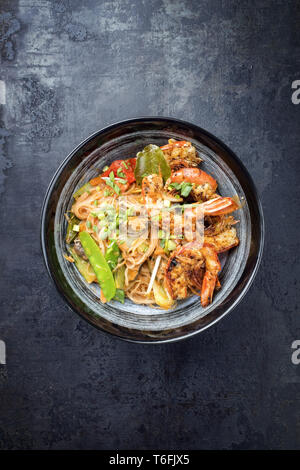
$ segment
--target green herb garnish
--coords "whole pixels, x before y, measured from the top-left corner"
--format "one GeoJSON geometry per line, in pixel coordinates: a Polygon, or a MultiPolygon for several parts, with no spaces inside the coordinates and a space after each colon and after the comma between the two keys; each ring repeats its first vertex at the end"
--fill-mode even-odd
{"type": "Polygon", "coordinates": [[[177,183],[177,182],[175,183],[171,183],[168,188],[169,189],[176,189],[174,190],[180,191],[181,196],[186,197],[190,194],[191,191],[193,186],[191,183],[187,182],[177,183]]]}

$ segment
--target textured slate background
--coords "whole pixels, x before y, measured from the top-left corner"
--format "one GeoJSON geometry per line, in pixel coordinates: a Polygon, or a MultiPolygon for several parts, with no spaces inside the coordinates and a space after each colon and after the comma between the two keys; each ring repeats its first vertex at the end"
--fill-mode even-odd
{"type": "Polygon", "coordinates": [[[0,449],[170,448],[300,448],[300,368],[291,363],[291,342],[300,338],[299,303],[299,191],[300,107],[291,103],[291,82],[300,78],[300,1],[252,1],[114,0],[110,1],[82,0],[0,0],[1,67],[0,78],[6,82],[6,105],[1,106],[0,150],[1,234],[1,297],[0,338],[7,344],[7,366],[0,366],[0,449]],[[224,140],[240,157],[255,179],[264,207],[267,231],[263,263],[253,286],[238,308],[224,320],[203,334],[181,343],[153,346],[128,344],[104,335],[82,321],[66,307],[46,274],[39,246],[39,217],[42,200],[51,176],[64,157],[85,137],[109,123],[140,115],[167,115],[195,122],[224,140]]]}

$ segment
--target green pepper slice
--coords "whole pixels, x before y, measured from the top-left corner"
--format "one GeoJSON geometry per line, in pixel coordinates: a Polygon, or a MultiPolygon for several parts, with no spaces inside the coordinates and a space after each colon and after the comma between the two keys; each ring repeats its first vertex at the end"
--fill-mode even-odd
{"type": "Polygon", "coordinates": [[[165,182],[169,178],[171,174],[171,170],[162,150],[157,146],[153,144],[150,144],[137,154],[137,158],[135,170],[134,174],[137,182],[141,184],[143,177],[148,176],[152,174],[161,174],[165,182]]]}

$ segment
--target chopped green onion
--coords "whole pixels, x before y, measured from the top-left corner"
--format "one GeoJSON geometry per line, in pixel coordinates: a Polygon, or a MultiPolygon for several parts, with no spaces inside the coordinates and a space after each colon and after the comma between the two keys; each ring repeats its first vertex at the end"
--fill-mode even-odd
{"type": "Polygon", "coordinates": [[[135,209],[132,207],[131,207],[127,209],[128,216],[134,216],[135,214],[135,209]]]}
{"type": "Polygon", "coordinates": [[[90,221],[88,220],[86,223],[87,228],[89,228],[90,229],[92,225],[90,221]]]}
{"type": "Polygon", "coordinates": [[[177,245],[176,244],[176,243],[171,240],[168,240],[166,244],[166,246],[168,250],[168,251],[172,251],[175,250],[177,245]]]}
{"type": "Polygon", "coordinates": [[[94,200],[93,204],[94,206],[98,206],[98,200],[94,200]]]}
{"type": "Polygon", "coordinates": [[[171,183],[169,187],[169,188],[179,190],[181,188],[181,184],[183,183],[171,183]]]}
{"type": "Polygon", "coordinates": [[[112,189],[114,184],[109,178],[105,178],[105,181],[106,185],[110,186],[112,189]]]}
{"type": "Polygon", "coordinates": [[[114,188],[113,186],[114,191],[118,194],[120,194],[120,189],[118,185],[114,184],[114,188]]]}
{"type": "Polygon", "coordinates": [[[191,183],[187,182],[184,182],[180,183],[171,183],[168,188],[169,189],[176,189],[178,192],[180,189],[181,193],[181,196],[186,197],[189,195],[193,187],[191,183]]]}
{"type": "Polygon", "coordinates": [[[125,178],[125,175],[120,166],[117,170],[117,175],[121,177],[125,178]]]}
{"type": "Polygon", "coordinates": [[[102,171],[104,172],[108,170],[109,168],[109,166],[105,166],[102,171]]]}
{"type": "Polygon", "coordinates": [[[183,182],[181,185],[181,196],[186,197],[189,195],[192,189],[192,184],[187,182],[183,182]]]}
{"type": "Polygon", "coordinates": [[[109,175],[110,180],[113,181],[114,181],[115,177],[114,178],[114,173],[112,170],[109,175]]]}
{"type": "Polygon", "coordinates": [[[108,189],[107,188],[104,192],[104,197],[110,196],[109,195],[110,193],[108,189]]]}
{"type": "Polygon", "coordinates": [[[122,166],[123,164],[124,168],[128,170],[128,166],[127,165],[124,160],[123,162],[122,160],[122,166]]]}
{"type": "Polygon", "coordinates": [[[93,231],[97,233],[98,231],[98,227],[95,225],[93,225],[93,231]]]}

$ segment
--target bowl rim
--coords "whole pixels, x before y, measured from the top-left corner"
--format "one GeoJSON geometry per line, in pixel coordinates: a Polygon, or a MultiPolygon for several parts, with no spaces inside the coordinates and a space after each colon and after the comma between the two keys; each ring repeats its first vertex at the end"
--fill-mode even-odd
{"type": "Polygon", "coordinates": [[[40,217],[40,244],[44,262],[46,269],[58,292],[70,309],[95,328],[115,338],[128,342],[143,344],[154,344],[171,343],[187,339],[204,331],[218,322],[232,311],[242,300],[250,288],[254,280],[261,262],[264,247],[265,237],[265,224],[262,206],[259,195],[251,175],[244,164],[234,152],[220,139],[213,134],[194,123],[180,119],[160,115],[158,116],[145,116],[133,117],[112,123],[91,134],[77,145],[65,158],[58,167],[52,177],[47,187],[41,208],[40,217]],[[72,305],[59,287],[58,282],[51,269],[49,264],[46,247],[45,226],[45,221],[48,204],[52,191],[54,185],[66,166],[76,153],[82,147],[94,138],[121,125],[131,124],[146,121],[168,121],[192,128],[205,135],[214,141],[225,150],[243,171],[246,177],[256,202],[259,214],[260,226],[260,238],[258,250],[255,263],[247,281],[235,300],[223,313],[206,325],[200,327],[195,331],[188,332],[178,337],[152,340],[142,339],[132,339],[108,331],[95,324],[91,321],[72,305]]]}

